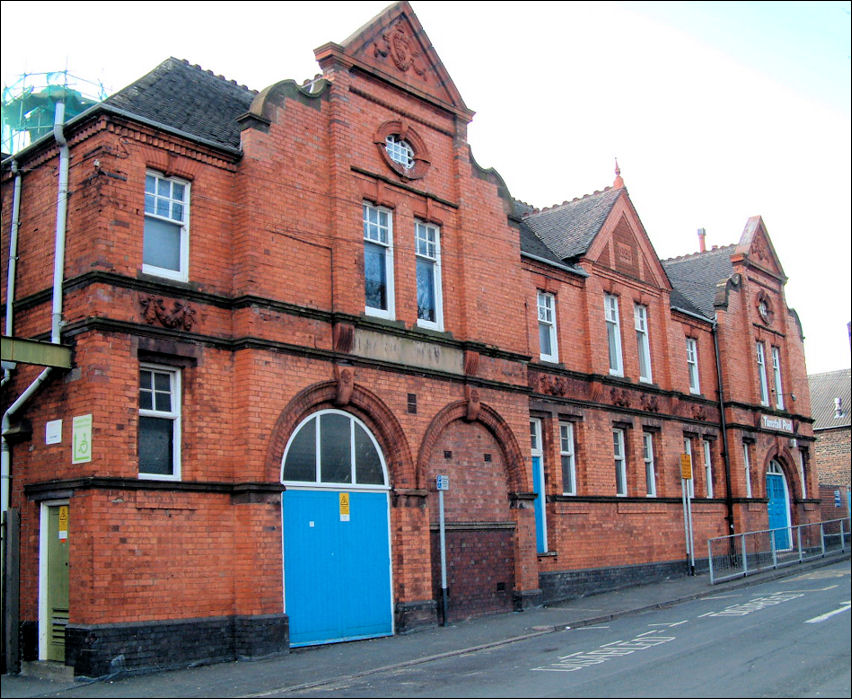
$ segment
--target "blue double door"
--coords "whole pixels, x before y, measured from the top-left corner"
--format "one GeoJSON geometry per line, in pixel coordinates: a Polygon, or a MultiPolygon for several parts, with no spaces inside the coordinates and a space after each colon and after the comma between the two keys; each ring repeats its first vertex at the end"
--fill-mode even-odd
{"type": "Polygon", "coordinates": [[[285,606],[289,619],[290,645],[295,647],[389,635],[393,634],[388,492],[371,492],[328,490],[287,490],[283,493],[284,573],[285,606]]]}
{"type": "Polygon", "coordinates": [[[789,509],[786,486],[783,475],[776,473],[766,473],[766,488],[768,500],[768,524],[773,536],[776,550],[785,550],[791,548],[790,533],[789,509]]]}

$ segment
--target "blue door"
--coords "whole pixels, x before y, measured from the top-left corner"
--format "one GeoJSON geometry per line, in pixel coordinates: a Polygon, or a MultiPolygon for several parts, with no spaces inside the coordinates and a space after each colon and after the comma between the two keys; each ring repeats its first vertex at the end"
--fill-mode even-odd
{"type": "Polygon", "coordinates": [[[787,498],[786,486],[783,474],[768,472],[766,478],[766,486],[768,501],[768,514],[769,528],[773,530],[776,550],[790,549],[789,524],[789,512],[787,498]]]}
{"type": "Polygon", "coordinates": [[[542,462],[541,457],[537,456],[532,456],[532,463],[533,489],[536,494],[535,505],[536,537],[538,553],[545,553],[547,549],[546,524],[546,514],[544,490],[542,462]]]}
{"type": "Polygon", "coordinates": [[[289,618],[291,646],[302,646],[363,638],[391,635],[393,630],[387,493],[331,490],[288,490],[283,493],[284,565],[285,606],[289,618]]]}

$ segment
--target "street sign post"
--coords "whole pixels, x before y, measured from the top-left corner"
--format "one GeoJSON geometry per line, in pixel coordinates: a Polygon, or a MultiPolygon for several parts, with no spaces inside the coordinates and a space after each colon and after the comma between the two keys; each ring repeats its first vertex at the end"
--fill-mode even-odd
{"type": "Polygon", "coordinates": [[[446,475],[437,475],[436,482],[439,498],[439,522],[440,544],[441,566],[442,609],[442,626],[447,626],[447,612],[448,596],[447,587],[446,564],[445,524],[444,505],[444,491],[449,490],[449,477],[446,475]]]}

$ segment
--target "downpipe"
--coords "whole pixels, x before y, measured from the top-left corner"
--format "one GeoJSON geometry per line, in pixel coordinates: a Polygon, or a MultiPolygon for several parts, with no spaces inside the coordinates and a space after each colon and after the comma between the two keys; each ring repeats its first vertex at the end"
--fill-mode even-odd
{"type": "MultiPolygon", "coordinates": [[[[729,535],[733,535],[735,530],[733,508],[733,500],[731,490],[731,466],[725,412],[724,389],[718,338],[718,322],[714,317],[711,332],[713,338],[715,359],[717,375],[717,385],[723,453],[723,460],[725,476],[726,492],[725,498],[726,506],[726,520],[728,521],[729,535]]],[[[731,556],[736,555],[735,546],[731,537],[731,556]]]]}
{"type": "MultiPolygon", "coordinates": [[[[18,233],[20,225],[20,203],[22,183],[22,176],[16,160],[12,160],[11,170],[15,177],[12,207],[12,217],[10,233],[9,262],[7,272],[7,283],[6,306],[4,334],[9,337],[13,336],[14,306],[14,300],[16,276],[17,249],[18,233]]],[[[2,380],[0,386],[5,385],[11,378],[11,367],[4,367],[2,380]]]]}

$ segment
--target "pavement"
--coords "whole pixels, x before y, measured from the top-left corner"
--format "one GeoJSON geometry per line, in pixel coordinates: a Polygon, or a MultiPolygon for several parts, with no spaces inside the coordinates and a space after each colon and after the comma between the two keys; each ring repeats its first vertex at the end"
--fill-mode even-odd
{"type": "Polygon", "coordinates": [[[849,568],[850,553],[829,554],[824,558],[711,585],[708,574],[670,578],[666,580],[583,597],[552,606],[486,616],[396,636],[296,649],[287,654],[257,660],[229,662],[170,671],[86,680],[72,678],[64,666],[51,667],[45,663],[26,663],[21,675],[2,675],[2,697],[263,697],[311,688],[332,680],[338,681],[423,663],[449,656],[473,652],[563,630],[601,623],[625,616],[714,595],[784,577],[794,576],[823,566],[840,563],[849,568]]]}

